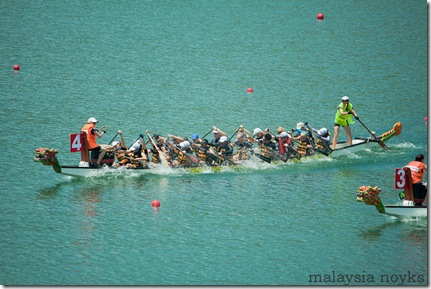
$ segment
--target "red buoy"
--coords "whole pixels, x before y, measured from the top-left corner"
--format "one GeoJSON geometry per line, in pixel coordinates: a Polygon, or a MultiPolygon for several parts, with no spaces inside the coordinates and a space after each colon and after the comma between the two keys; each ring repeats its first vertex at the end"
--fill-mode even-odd
{"type": "Polygon", "coordinates": [[[323,20],[324,18],[324,14],[322,13],[318,13],[316,17],[318,21],[319,20],[323,20]]]}
{"type": "Polygon", "coordinates": [[[247,88],[247,92],[250,93],[252,93],[254,91],[253,88],[247,88]]]}
{"type": "Polygon", "coordinates": [[[20,70],[20,66],[17,64],[16,63],[13,67],[13,68],[15,71],[19,71],[20,70]]]}
{"type": "Polygon", "coordinates": [[[154,200],[152,203],[152,206],[155,207],[159,207],[160,206],[160,202],[158,200],[154,200]]]}

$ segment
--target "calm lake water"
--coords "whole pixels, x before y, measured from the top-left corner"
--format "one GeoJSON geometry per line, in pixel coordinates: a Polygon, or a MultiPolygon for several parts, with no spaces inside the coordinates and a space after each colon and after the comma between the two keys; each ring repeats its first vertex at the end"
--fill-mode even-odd
{"type": "MultiPolygon", "coordinates": [[[[428,114],[427,81],[427,5],[425,1],[124,1],[111,2],[89,1],[3,1],[0,5],[0,39],[1,143],[5,153],[1,154],[0,284],[11,285],[398,285],[428,285],[428,219],[400,220],[378,214],[375,208],[356,202],[355,190],[362,185],[380,186],[383,203],[397,203],[399,191],[394,189],[394,169],[409,163],[418,153],[427,154],[428,130],[423,118],[428,114]],[[238,170],[225,169],[219,173],[194,174],[160,169],[141,177],[131,173],[79,179],[56,174],[52,169],[33,162],[33,150],[38,147],[53,147],[61,151],[58,155],[61,164],[78,164],[79,154],[69,153],[69,134],[78,132],[89,117],[95,117],[110,128],[101,143],[110,141],[119,128],[123,131],[128,145],[144,132],[190,136],[195,133],[203,136],[215,125],[230,135],[242,124],[248,129],[283,126],[289,130],[305,120],[315,128],[326,127],[332,132],[335,109],[343,95],[348,95],[363,123],[378,134],[388,131],[399,120],[403,125],[403,133],[389,141],[387,151],[378,148],[334,159],[322,158],[278,165],[253,162],[238,170]],[[157,211],[150,205],[156,198],[162,203],[157,211]],[[323,21],[316,21],[317,12],[326,14],[323,21]],[[13,72],[14,63],[22,66],[19,72],[13,72]],[[253,93],[245,92],[251,86],[253,93]]],[[[352,127],[353,136],[370,136],[358,121],[352,127]]]]}

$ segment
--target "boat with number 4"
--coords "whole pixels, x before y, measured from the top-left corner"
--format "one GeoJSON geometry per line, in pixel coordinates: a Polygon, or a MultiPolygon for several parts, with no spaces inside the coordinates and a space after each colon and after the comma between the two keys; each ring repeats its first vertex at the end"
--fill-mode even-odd
{"type": "MultiPolygon", "coordinates": [[[[410,168],[406,167],[395,169],[395,189],[404,189],[404,195],[404,199],[400,204],[388,205],[384,205],[379,195],[382,190],[376,186],[375,187],[369,186],[362,186],[357,189],[356,194],[356,200],[359,202],[363,202],[367,205],[374,205],[379,213],[400,218],[408,218],[427,217],[427,206],[421,205],[423,200],[415,201],[410,168]]],[[[427,200],[423,203],[426,204],[427,200]]]]}
{"type": "MultiPolygon", "coordinates": [[[[176,169],[168,167],[165,160],[165,164],[151,164],[138,168],[129,168],[113,166],[115,159],[115,153],[113,147],[106,147],[107,152],[101,162],[102,167],[94,167],[93,165],[96,161],[98,157],[98,152],[89,152],[87,148],[88,145],[86,139],[85,132],[70,134],[70,152],[81,152],[81,160],[79,165],[60,165],[57,156],[58,151],[53,148],[50,149],[46,147],[37,148],[34,153],[34,161],[42,163],[43,165],[52,166],[55,172],[61,174],[78,177],[91,177],[105,174],[111,172],[115,173],[127,171],[132,171],[139,174],[148,173],[159,167],[166,167],[166,169],[176,169]]],[[[373,134],[369,137],[357,137],[352,141],[352,145],[348,145],[347,142],[338,142],[336,148],[332,151],[328,146],[328,152],[324,154],[318,153],[307,156],[305,158],[312,156],[338,157],[349,153],[353,153],[379,146],[393,137],[399,135],[402,129],[402,124],[397,122],[392,129],[377,137],[373,134]]],[[[253,151],[258,161],[263,161],[277,164],[289,161],[300,161],[301,158],[292,158],[281,161],[276,159],[272,162],[262,157],[259,158],[260,154],[253,151]]],[[[231,161],[227,165],[232,166],[241,166],[241,162],[235,163],[231,161]]],[[[220,172],[220,166],[215,166],[210,169],[215,172],[220,172]]],[[[188,169],[192,172],[198,172],[203,170],[193,167],[188,169]]]]}

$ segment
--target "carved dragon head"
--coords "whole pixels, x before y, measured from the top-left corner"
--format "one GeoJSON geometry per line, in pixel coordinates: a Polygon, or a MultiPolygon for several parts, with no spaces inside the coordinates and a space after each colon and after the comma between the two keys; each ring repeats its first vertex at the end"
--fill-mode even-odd
{"type": "Polygon", "coordinates": [[[376,186],[375,187],[369,186],[362,186],[357,189],[356,194],[356,200],[360,202],[364,202],[367,205],[374,205],[380,213],[384,213],[385,211],[384,206],[379,196],[379,194],[382,190],[376,186]]]}
{"type": "Polygon", "coordinates": [[[35,162],[40,162],[44,165],[52,165],[57,162],[57,159],[56,154],[59,152],[53,148],[52,149],[44,148],[37,148],[34,153],[35,156],[34,159],[35,162]]]}

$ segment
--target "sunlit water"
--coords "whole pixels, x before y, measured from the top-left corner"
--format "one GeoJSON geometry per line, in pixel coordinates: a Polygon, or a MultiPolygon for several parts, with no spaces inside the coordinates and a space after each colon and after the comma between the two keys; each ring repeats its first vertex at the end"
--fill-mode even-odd
{"type": "MultiPolygon", "coordinates": [[[[427,154],[427,128],[423,120],[427,113],[427,8],[424,1],[350,1],[319,3],[296,1],[233,2],[229,1],[206,2],[122,1],[118,2],[6,1],[0,5],[0,27],[2,59],[0,71],[1,105],[1,168],[0,283],[10,285],[405,285],[428,285],[427,219],[402,220],[379,214],[375,208],[356,202],[356,189],[364,184],[382,187],[381,198],[386,205],[398,202],[398,192],[394,188],[394,169],[408,163],[419,153],[427,154]],[[103,174],[97,177],[80,179],[56,174],[52,169],[32,161],[34,149],[41,146],[58,148],[60,164],[78,164],[80,155],[69,153],[69,134],[76,133],[91,115],[100,120],[100,125],[109,125],[108,134],[99,142],[109,142],[120,128],[129,144],[148,129],[151,133],[204,136],[215,125],[230,135],[242,124],[248,129],[283,126],[289,130],[301,121],[332,130],[335,109],[342,95],[349,95],[361,120],[378,135],[387,131],[398,121],[403,122],[403,133],[389,141],[387,151],[378,148],[336,158],[312,158],[295,163],[267,164],[252,160],[239,168],[224,168],[219,173],[208,169],[200,173],[158,167],[141,176],[132,171],[103,174]],[[150,205],[155,198],[162,204],[157,210],[150,205]],[[314,16],[321,11],[326,19],[320,22],[314,16]],[[16,62],[22,66],[17,74],[11,69],[16,62]]],[[[352,127],[354,136],[370,136],[358,121],[352,127]]]]}

